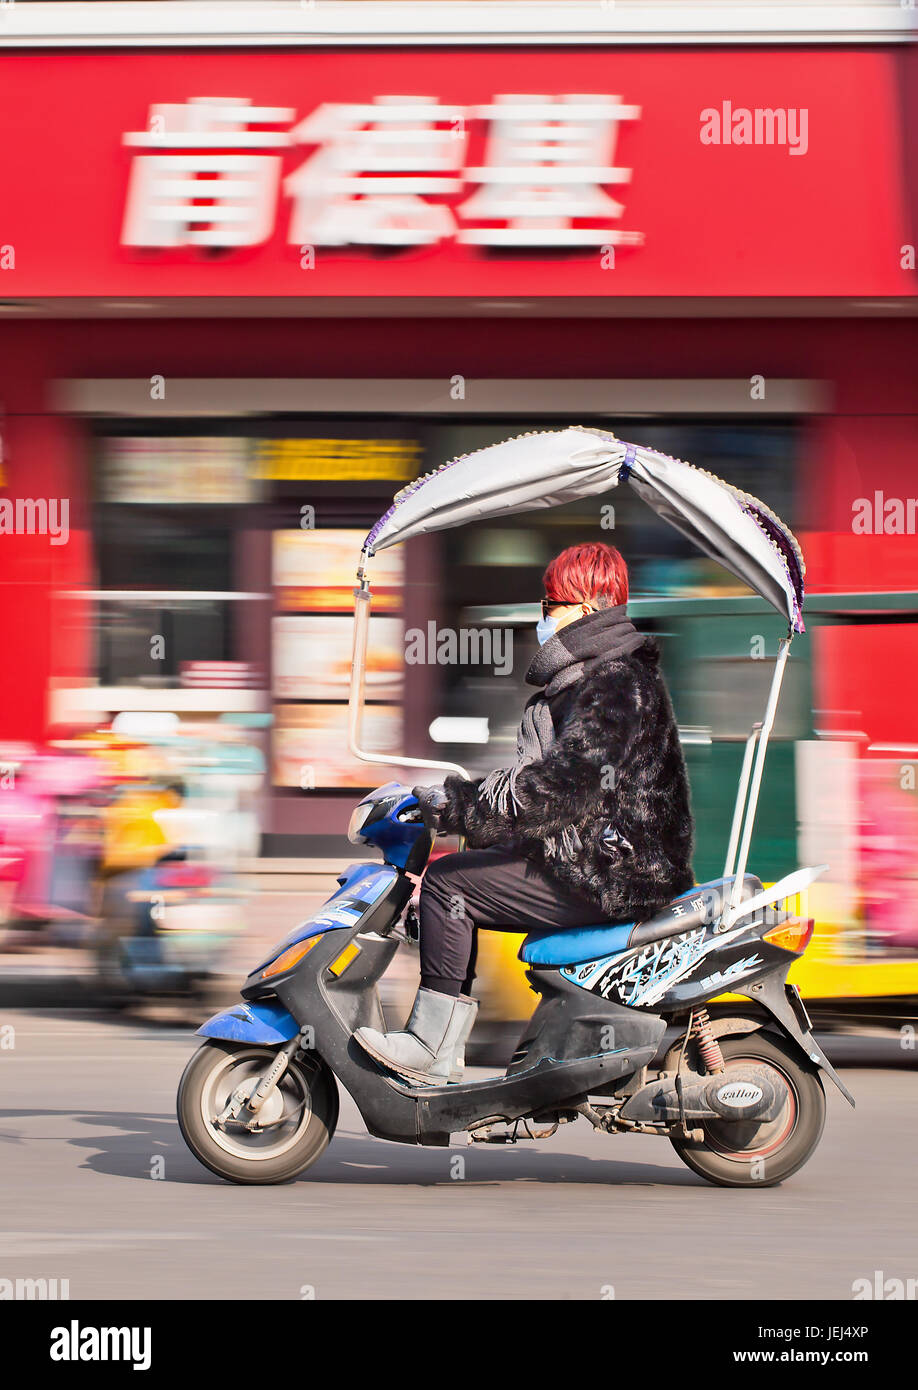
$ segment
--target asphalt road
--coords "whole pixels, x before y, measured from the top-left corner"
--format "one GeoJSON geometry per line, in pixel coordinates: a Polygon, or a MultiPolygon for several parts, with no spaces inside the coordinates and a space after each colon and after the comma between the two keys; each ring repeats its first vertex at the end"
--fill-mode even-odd
{"type": "Polygon", "coordinates": [[[0,1278],[67,1278],[71,1298],[525,1298],[529,1299],[619,1299],[850,1299],[858,1277],[918,1277],[915,1180],[918,1133],[916,1056],[889,1039],[877,1043],[848,1038],[836,1052],[859,1107],[853,1112],[830,1085],[826,1133],[811,1163],[781,1188],[740,1192],[711,1188],[682,1165],[666,1140],[648,1136],[598,1136],[581,1120],[541,1143],[424,1150],[370,1139],[346,1095],[337,1136],[318,1164],[296,1183],[274,1188],[240,1188],[222,1182],[201,1167],[185,1148],[173,1113],[177,1080],[196,1042],[190,1032],[120,1022],[86,1013],[0,1013],[0,1278]]]}

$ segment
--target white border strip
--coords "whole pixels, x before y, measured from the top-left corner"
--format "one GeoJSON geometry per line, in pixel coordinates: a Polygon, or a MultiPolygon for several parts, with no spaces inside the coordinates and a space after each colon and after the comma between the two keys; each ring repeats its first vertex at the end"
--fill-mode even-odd
{"type": "Polygon", "coordinates": [[[891,0],[874,3],[739,3],[650,3],[646,0],[574,0],[552,4],[545,0],[439,0],[384,3],[380,0],[206,0],[121,0],[96,0],[92,3],[22,3],[0,0],[0,47],[185,47],[501,45],[901,43],[915,35],[916,11],[891,0]]]}
{"type": "Polygon", "coordinates": [[[229,591],[116,589],[78,589],[56,591],[56,598],[104,602],[120,601],[161,603],[215,601],[227,602],[240,601],[270,601],[272,593],[229,591]]]}
{"type": "Polygon", "coordinates": [[[220,687],[199,689],[175,687],[154,688],[126,686],[120,687],[88,686],[52,687],[48,693],[49,722],[53,724],[68,724],[88,715],[125,712],[172,712],[180,714],[213,713],[263,713],[269,710],[270,696],[266,691],[220,687]]]}
{"type": "Polygon", "coordinates": [[[718,414],[822,414],[832,408],[829,383],[810,379],[765,378],[754,399],[750,379],[503,379],[467,377],[464,399],[455,400],[450,379],[319,378],[305,379],[183,379],[167,377],[165,398],[151,401],[149,379],[59,379],[50,385],[52,410],[77,415],[164,418],[274,414],[451,415],[475,418],[482,415],[636,416],[718,414]]]}

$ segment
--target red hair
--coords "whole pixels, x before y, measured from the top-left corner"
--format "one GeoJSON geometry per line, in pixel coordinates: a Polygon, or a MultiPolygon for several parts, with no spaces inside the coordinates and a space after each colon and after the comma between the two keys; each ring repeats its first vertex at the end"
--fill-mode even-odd
{"type": "Polygon", "coordinates": [[[551,603],[572,604],[605,600],[601,607],[627,603],[629,589],[627,565],[617,549],[603,543],[587,543],[569,547],[552,560],[544,572],[543,581],[546,597],[551,603]]]}

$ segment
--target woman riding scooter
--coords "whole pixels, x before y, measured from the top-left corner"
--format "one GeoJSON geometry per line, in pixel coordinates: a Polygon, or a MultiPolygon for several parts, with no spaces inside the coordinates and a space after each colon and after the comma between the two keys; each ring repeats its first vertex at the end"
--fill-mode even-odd
{"type": "Polygon", "coordinates": [[[525,678],[537,691],[526,704],[517,734],[517,763],[472,782],[449,776],[444,786],[414,789],[426,811],[437,816],[440,829],[465,836],[470,849],[438,859],[426,870],[420,896],[421,985],[404,1031],[386,1033],[359,1027],[354,1037],[369,1054],[400,1076],[435,1085],[458,1079],[478,1004],[472,998],[478,927],[518,932],[644,919],[693,885],[691,862],[693,831],[687,778],[672,707],[660,669],[656,642],[637,631],[627,617],[628,573],[620,552],[605,544],[583,544],[565,550],[545,569],[539,647],[525,678]]]}

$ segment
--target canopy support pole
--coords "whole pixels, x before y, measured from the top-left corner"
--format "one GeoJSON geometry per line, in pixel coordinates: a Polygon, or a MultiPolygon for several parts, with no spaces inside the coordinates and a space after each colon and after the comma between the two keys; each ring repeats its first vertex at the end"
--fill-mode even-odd
{"type": "Polygon", "coordinates": [[[768,741],[773,727],[782,682],[793,634],[781,640],[765,712],[760,730],[745,813],[734,882],[729,906],[724,917],[723,928],[728,927],[737,916],[761,784],[768,741]]]}
{"type": "Polygon", "coordinates": [[[363,557],[358,574],[359,587],[354,590],[355,607],[354,628],[348,709],[348,751],[363,762],[450,771],[469,781],[469,773],[458,764],[398,755],[372,753],[360,747],[364,703],[366,659],[370,613],[372,600],[368,581],[365,576],[363,557]]]}
{"type": "Polygon", "coordinates": [[[754,724],[746,742],[734,809],[733,817],[723,875],[725,879],[732,874],[735,864],[743,813],[745,807],[753,754],[762,726],[760,721],[754,724]]]}

